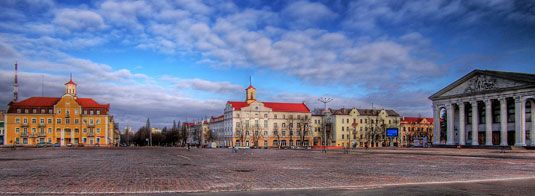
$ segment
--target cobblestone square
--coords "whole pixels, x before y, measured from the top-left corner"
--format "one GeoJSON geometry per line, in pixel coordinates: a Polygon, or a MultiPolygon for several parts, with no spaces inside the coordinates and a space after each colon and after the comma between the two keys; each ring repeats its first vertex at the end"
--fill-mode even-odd
{"type": "Polygon", "coordinates": [[[348,154],[340,152],[330,152],[326,154],[319,151],[289,150],[241,150],[235,153],[228,149],[194,149],[188,150],[180,148],[65,148],[19,149],[0,149],[0,193],[68,193],[154,193],[177,192],[289,190],[302,189],[352,188],[369,188],[401,184],[437,183],[442,182],[529,178],[535,178],[535,153],[527,151],[508,151],[503,153],[498,150],[450,149],[383,149],[355,150],[348,154]]]}

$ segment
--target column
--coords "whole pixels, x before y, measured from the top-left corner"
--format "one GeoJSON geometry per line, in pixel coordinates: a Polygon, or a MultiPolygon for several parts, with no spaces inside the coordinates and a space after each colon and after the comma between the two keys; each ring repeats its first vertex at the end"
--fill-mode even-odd
{"type": "Polygon", "coordinates": [[[465,145],[465,140],[466,142],[465,135],[465,107],[464,102],[460,102],[462,103],[459,103],[459,139],[459,145],[465,145]]]}
{"type": "Polygon", "coordinates": [[[72,144],[74,144],[74,131],[72,128],[70,131],[70,134],[71,132],[70,137],[71,137],[70,142],[72,144]]]}
{"type": "Polygon", "coordinates": [[[454,105],[450,103],[446,105],[447,113],[447,140],[446,144],[449,145],[453,145],[455,144],[453,140],[454,140],[454,118],[454,105]]]}
{"type": "Polygon", "coordinates": [[[518,97],[515,97],[515,140],[516,138],[515,146],[525,146],[525,119],[524,106],[522,98],[520,96],[516,96],[518,97]]]}
{"type": "Polygon", "coordinates": [[[531,146],[535,146],[535,100],[532,99],[531,102],[531,123],[530,136],[531,146]]]}
{"type": "Polygon", "coordinates": [[[487,99],[486,101],[485,99],[485,117],[486,121],[485,136],[485,145],[490,146],[494,145],[492,143],[492,101],[491,99],[487,99]]]}
{"type": "Polygon", "coordinates": [[[479,145],[478,140],[478,134],[479,116],[478,107],[478,103],[477,101],[473,101],[471,102],[472,110],[472,145],[475,146],[479,145]]]}
{"type": "Polygon", "coordinates": [[[433,140],[434,138],[433,144],[436,145],[440,144],[440,111],[440,107],[433,105],[434,125],[434,133],[433,140]]]}
{"type": "Polygon", "coordinates": [[[64,140],[65,140],[64,135],[65,137],[64,130],[59,130],[61,131],[61,135],[60,146],[64,146],[65,145],[64,140]]]}
{"type": "Polygon", "coordinates": [[[501,140],[500,145],[503,146],[508,146],[507,137],[508,126],[507,125],[507,102],[505,97],[501,98],[500,99],[500,126],[501,124],[500,133],[500,142],[501,140]]]}

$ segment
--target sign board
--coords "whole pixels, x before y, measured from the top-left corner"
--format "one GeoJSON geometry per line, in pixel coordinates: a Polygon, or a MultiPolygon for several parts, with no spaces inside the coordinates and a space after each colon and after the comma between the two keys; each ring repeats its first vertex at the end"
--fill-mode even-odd
{"type": "Polygon", "coordinates": [[[386,131],[386,136],[389,137],[398,137],[398,128],[387,128],[386,131]]]}

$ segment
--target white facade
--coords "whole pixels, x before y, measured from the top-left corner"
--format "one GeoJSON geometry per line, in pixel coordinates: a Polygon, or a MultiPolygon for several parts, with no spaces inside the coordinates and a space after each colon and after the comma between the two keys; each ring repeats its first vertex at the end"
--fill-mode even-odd
{"type": "Polygon", "coordinates": [[[535,146],[535,112],[535,74],[529,74],[479,70],[475,70],[430,97],[433,103],[434,122],[434,144],[483,146],[535,146]],[[440,119],[445,114],[446,130],[441,130],[440,119]]]}

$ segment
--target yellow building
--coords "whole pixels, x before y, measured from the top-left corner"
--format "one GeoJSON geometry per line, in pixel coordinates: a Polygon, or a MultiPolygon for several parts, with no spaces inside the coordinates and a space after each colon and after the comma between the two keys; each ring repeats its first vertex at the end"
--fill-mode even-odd
{"type": "Polygon", "coordinates": [[[333,146],[345,148],[350,147],[381,147],[386,146],[390,143],[390,139],[396,140],[397,138],[387,138],[384,131],[388,128],[398,128],[400,123],[401,118],[399,114],[393,110],[377,109],[339,108],[341,109],[328,109],[327,115],[323,115],[317,114],[313,116],[313,127],[315,135],[315,141],[322,142],[323,135],[326,135],[327,139],[327,146],[333,146]],[[324,125],[327,133],[323,133],[323,127],[324,125]]]}
{"type": "Polygon", "coordinates": [[[78,98],[76,90],[77,84],[73,82],[71,77],[71,80],[65,84],[66,89],[64,95],[58,98],[54,97],[31,97],[21,101],[13,101],[9,103],[7,112],[5,116],[5,126],[4,145],[25,145],[52,144],[64,146],[78,145],[91,146],[112,146],[116,144],[116,132],[114,126],[113,117],[109,115],[109,104],[100,104],[90,98],[78,98]]]}

